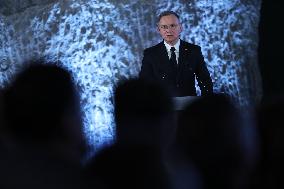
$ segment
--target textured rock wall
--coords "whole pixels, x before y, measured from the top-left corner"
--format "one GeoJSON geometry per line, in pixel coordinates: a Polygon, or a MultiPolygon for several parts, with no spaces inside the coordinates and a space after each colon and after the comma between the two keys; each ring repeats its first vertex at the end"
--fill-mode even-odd
{"type": "Polygon", "coordinates": [[[136,76],[140,69],[143,49],[161,41],[155,27],[157,14],[164,10],[172,9],[180,14],[184,30],[180,38],[201,45],[208,68],[213,79],[215,92],[225,92],[230,94],[239,105],[246,106],[258,101],[262,94],[260,78],[257,62],[258,26],[261,0],[242,1],[238,0],[194,0],[190,1],[180,0],[175,1],[169,0],[150,0],[146,1],[130,0],[117,1],[113,0],[76,0],[61,1],[49,0],[22,0],[20,4],[15,5],[15,0],[0,0],[0,85],[5,86],[10,80],[14,73],[21,68],[23,61],[43,56],[48,59],[60,60],[66,68],[72,72],[81,94],[82,104],[85,113],[84,117],[86,136],[89,141],[96,149],[113,140],[115,128],[113,120],[113,88],[120,79],[136,76]]]}

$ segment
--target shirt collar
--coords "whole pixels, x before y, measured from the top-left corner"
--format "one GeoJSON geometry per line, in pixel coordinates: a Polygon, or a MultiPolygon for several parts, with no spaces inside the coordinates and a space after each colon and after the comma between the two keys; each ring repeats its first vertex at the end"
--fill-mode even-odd
{"type": "Polygon", "coordinates": [[[168,52],[170,51],[171,47],[175,47],[175,51],[178,52],[179,52],[180,40],[180,38],[174,46],[172,46],[170,45],[164,41],[164,44],[168,52]]]}

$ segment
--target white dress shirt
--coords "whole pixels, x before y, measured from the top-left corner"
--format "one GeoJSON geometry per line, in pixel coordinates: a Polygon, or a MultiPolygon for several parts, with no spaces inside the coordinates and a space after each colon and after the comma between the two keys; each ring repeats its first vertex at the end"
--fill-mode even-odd
{"type": "Polygon", "coordinates": [[[171,47],[174,47],[175,48],[176,60],[178,64],[179,52],[180,40],[180,38],[174,46],[172,46],[170,45],[164,41],[164,44],[167,50],[168,56],[170,60],[171,56],[171,50],[170,52],[171,47]]]}

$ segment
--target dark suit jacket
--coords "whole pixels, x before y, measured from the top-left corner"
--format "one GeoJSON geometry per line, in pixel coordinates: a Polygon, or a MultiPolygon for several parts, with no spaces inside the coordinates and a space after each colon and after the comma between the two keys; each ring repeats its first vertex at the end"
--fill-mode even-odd
{"type": "Polygon", "coordinates": [[[201,95],[205,95],[213,93],[213,87],[211,78],[204,61],[204,57],[202,56],[201,49],[199,46],[191,44],[181,40],[179,50],[179,54],[178,65],[174,65],[170,63],[166,48],[163,42],[151,47],[144,50],[144,57],[143,57],[141,70],[139,76],[142,79],[151,80],[149,81],[158,82],[164,86],[168,90],[172,96],[196,96],[195,82],[195,78],[197,79],[199,88],[201,89],[201,95]]]}

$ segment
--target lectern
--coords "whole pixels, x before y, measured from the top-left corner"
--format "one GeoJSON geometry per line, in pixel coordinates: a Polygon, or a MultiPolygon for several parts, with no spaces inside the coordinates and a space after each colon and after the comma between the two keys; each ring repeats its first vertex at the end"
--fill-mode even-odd
{"type": "Polygon", "coordinates": [[[173,97],[174,110],[176,111],[180,111],[184,110],[187,106],[195,100],[201,97],[195,96],[184,96],[182,97],[173,97]]]}

